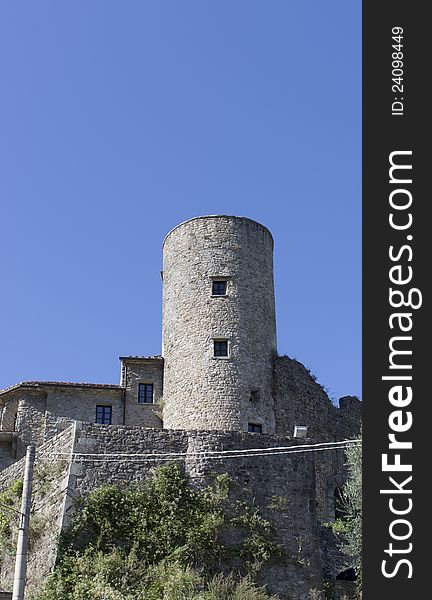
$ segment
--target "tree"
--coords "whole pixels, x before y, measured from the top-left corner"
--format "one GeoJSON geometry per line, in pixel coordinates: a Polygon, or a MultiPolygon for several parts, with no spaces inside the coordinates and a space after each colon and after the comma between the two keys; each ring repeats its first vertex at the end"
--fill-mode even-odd
{"type": "Polygon", "coordinates": [[[344,535],[344,541],[342,544],[342,550],[350,557],[350,561],[355,570],[359,587],[361,590],[362,574],[362,449],[361,444],[352,444],[347,450],[347,463],[348,475],[347,480],[342,490],[340,498],[340,510],[342,514],[342,523],[339,523],[340,530],[344,535]]]}

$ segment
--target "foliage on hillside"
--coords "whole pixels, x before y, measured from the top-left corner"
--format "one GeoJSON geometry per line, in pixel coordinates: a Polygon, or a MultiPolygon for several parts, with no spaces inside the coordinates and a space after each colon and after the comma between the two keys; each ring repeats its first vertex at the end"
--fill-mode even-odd
{"type": "Polygon", "coordinates": [[[361,445],[352,445],[346,450],[348,475],[347,480],[342,490],[338,503],[338,508],[341,515],[335,522],[329,524],[336,535],[338,536],[340,549],[347,555],[347,565],[353,566],[357,577],[357,585],[360,593],[362,586],[362,449],[361,445]]]}
{"type": "Polygon", "coordinates": [[[18,513],[20,506],[22,487],[22,480],[17,480],[9,485],[6,490],[0,493],[0,567],[5,553],[9,553],[14,551],[12,540],[12,531],[13,527],[18,521],[18,513]]]}
{"type": "Polygon", "coordinates": [[[57,566],[37,600],[169,600],[269,600],[269,595],[253,584],[253,578],[264,563],[280,555],[280,548],[272,542],[273,533],[270,525],[254,508],[239,505],[228,515],[226,508],[229,489],[229,478],[218,474],[213,484],[202,489],[193,488],[177,464],[168,464],[154,470],[154,474],[139,485],[123,487],[103,486],[92,491],[81,507],[75,519],[61,540],[57,566]],[[242,572],[243,578],[219,574],[221,562],[237,557],[237,570],[242,572]],[[241,529],[243,533],[241,544],[229,547],[223,543],[224,535],[232,528],[241,529]]]}
{"type": "Polygon", "coordinates": [[[347,542],[344,546],[344,550],[352,559],[360,587],[362,579],[362,473],[362,447],[353,445],[347,451],[348,479],[343,489],[341,502],[346,528],[345,535],[347,542]]]}

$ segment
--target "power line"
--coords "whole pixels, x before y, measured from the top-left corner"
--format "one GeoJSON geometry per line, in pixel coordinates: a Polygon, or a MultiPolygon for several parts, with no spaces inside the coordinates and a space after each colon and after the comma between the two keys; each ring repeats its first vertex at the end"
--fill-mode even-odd
{"type": "MultiPolygon", "coordinates": [[[[284,452],[272,452],[249,454],[236,454],[225,456],[204,456],[202,460],[226,460],[240,458],[249,458],[271,456],[278,456],[301,453],[312,452],[316,452],[328,450],[340,450],[347,447],[338,446],[338,447],[321,448],[304,450],[296,450],[284,452]]],[[[130,454],[132,455],[128,455],[133,463],[145,463],[155,461],[166,461],[181,460],[188,457],[184,455],[176,455],[168,454],[164,456],[155,457],[154,455],[149,455],[145,457],[132,458],[136,455],[130,454]]],[[[122,462],[125,458],[112,458],[113,455],[103,454],[85,456],[87,455],[80,455],[79,458],[81,462],[122,462]]]]}
{"type": "Polygon", "coordinates": [[[12,508],[12,507],[2,503],[0,503],[0,507],[4,508],[18,515],[22,515],[21,511],[17,510],[18,509],[12,508]]]}
{"type": "Polygon", "coordinates": [[[114,453],[110,454],[92,453],[50,453],[54,456],[62,456],[66,455],[75,458],[87,461],[96,461],[117,462],[126,458],[133,459],[132,462],[147,462],[153,460],[174,460],[185,458],[202,457],[207,460],[211,460],[260,456],[276,455],[280,455],[342,449],[360,446],[361,440],[356,438],[355,440],[346,440],[339,442],[328,442],[298,446],[291,446],[227,450],[213,451],[190,452],[168,453],[114,453]]]}
{"type": "MultiPolygon", "coordinates": [[[[300,448],[302,449],[323,447],[324,446],[336,446],[357,443],[361,443],[361,438],[357,439],[350,439],[339,441],[334,441],[309,444],[304,444],[292,446],[279,446],[264,448],[234,449],[232,450],[206,450],[194,452],[179,452],[169,453],[171,454],[188,456],[206,454],[218,454],[241,453],[247,453],[262,452],[267,449],[281,451],[300,448]]],[[[168,453],[110,453],[111,456],[166,456],[168,453]]],[[[99,456],[101,453],[71,453],[75,456],[99,456]]],[[[66,455],[70,455],[70,453],[54,453],[51,454],[66,455]]]]}

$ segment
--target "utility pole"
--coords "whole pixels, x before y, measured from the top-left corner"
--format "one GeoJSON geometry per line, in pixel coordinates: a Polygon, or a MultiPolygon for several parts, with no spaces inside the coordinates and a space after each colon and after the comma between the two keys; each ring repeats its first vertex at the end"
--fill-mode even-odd
{"type": "Polygon", "coordinates": [[[18,535],[15,569],[13,591],[12,600],[24,600],[24,595],[27,560],[27,553],[30,513],[31,507],[31,501],[33,477],[33,467],[35,459],[35,446],[27,446],[24,476],[19,528],[18,535]]]}

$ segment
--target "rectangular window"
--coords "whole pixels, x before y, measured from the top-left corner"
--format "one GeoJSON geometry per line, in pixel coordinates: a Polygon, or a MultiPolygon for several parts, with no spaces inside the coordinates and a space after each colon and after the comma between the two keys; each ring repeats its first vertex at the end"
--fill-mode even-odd
{"type": "Polygon", "coordinates": [[[228,355],[228,341],[226,340],[214,340],[214,356],[217,357],[227,357],[228,355]]]}
{"type": "Polygon", "coordinates": [[[250,397],[250,401],[256,403],[259,401],[260,397],[260,390],[258,389],[251,389],[250,397]]]}
{"type": "Polygon", "coordinates": [[[139,384],[138,395],[138,403],[142,404],[153,403],[153,384],[149,383],[141,383],[139,384]]]}
{"type": "Polygon", "coordinates": [[[212,284],[212,295],[217,296],[222,296],[226,295],[226,283],[228,283],[224,280],[214,280],[212,284]]]}
{"type": "Polygon", "coordinates": [[[248,432],[261,434],[262,432],[262,425],[253,423],[248,423],[248,432]]]}
{"type": "Polygon", "coordinates": [[[96,408],[96,423],[101,424],[110,425],[112,422],[112,406],[102,405],[97,405],[96,408]]]}

